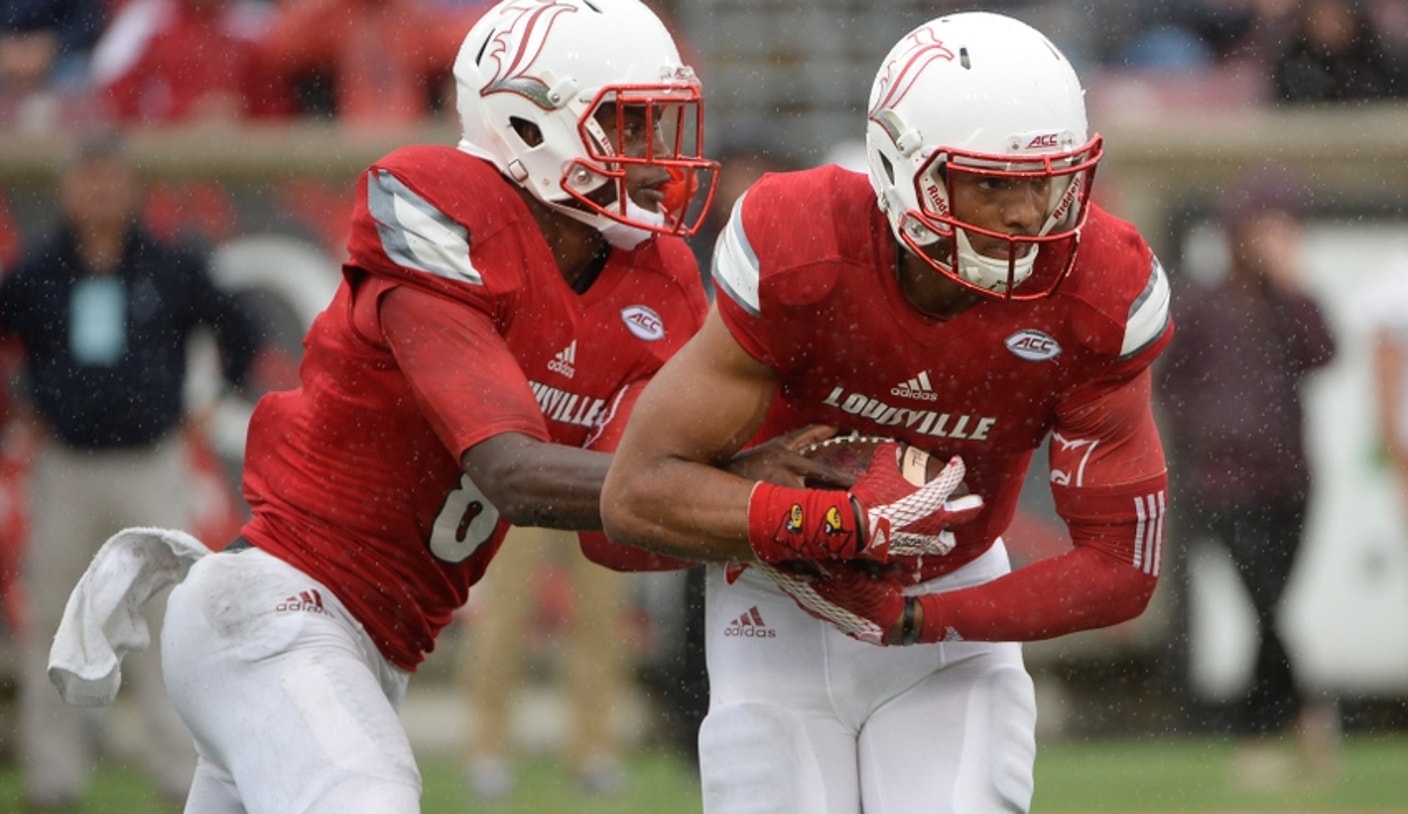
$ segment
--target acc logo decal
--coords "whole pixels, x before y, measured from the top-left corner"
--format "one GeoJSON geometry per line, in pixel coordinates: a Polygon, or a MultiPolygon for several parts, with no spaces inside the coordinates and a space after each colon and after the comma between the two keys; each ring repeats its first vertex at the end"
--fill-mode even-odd
{"type": "Polygon", "coordinates": [[[664,337],[665,331],[662,320],[656,312],[644,305],[634,305],[622,309],[620,313],[625,324],[632,334],[645,341],[656,341],[664,337]]]}
{"type": "Polygon", "coordinates": [[[1009,351],[1018,357],[1028,361],[1045,361],[1055,358],[1062,352],[1062,348],[1054,338],[1043,332],[1032,329],[1025,329],[1013,334],[1005,340],[1005,344],[1009,351]]]}

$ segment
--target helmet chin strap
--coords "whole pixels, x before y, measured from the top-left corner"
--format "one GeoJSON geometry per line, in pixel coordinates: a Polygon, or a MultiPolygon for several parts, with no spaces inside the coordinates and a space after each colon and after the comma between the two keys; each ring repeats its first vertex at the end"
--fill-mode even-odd
{"type": "MultiPolygon", "coordinates": [[[[1010,264],[1007,260],[985,256],[974,250],[964,229],[954,228],[957,250],[957,274],[969,283],[991,291],[1006,292],[1010,264]]],[[[1013,288],[1019,285],[1031,275],[1039,249],[1039,245],[1033,245],[1031,250],[1023,257],[1017,258],[1011,267],[1013,288]]]]}
{"type": "MultiPolygon", "coordinates": [[[[563,201],[547,200],[537,196],[546,204],[566,215],[597,230],[614,247],[631,251],[656,233],[652,230],[628,223],[602,211],[592,211],[573,204],[571,200],[563,201]]],[[[666,215],[662,212],[653,212],[645,209],[628,198],[625,214],[621,217],[637,223],[660,227],[666,223],[666,215]]]]}
{"type": "MultiPolygon", "coordinates": [[[[631,251],[655,234],[652,230],[630,225],[600,214],[593,223],[606,240],[614,247],[631,251]]],[[[647,223],[657,226],[663,226],[665,222],[665,213],[651,212],[628,199],[626,217],[637,222],[647,223]]]]}

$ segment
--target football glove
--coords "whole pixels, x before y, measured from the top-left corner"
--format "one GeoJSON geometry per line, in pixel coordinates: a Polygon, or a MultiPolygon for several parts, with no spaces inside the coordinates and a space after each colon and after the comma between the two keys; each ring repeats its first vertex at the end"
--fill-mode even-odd
{"type": "Polygon", "coordinates": [[[808,614],[834,626],[850,637],[871,644],[884,645],[888,634],[907,609],[903,583],[900,578],[886,570],[877,570],[862,564],[832,563],[824,566],[824,574],[810,575],[764,563],[755,563],[754,567],[787,594],[808,614]]]}
{"type": "Polygon", "coordinates": [[[981,511],[984,499],[975,494],[953,497],[965,477],[966,469],[961,458],[955,455],[936,477],[921,485],[916,485],[904,477],[900,468],[899,445],[894,442],[885,442],[879,446],[868,468],[850,489],[859,517],[863,519],[860,558],[886,562],[893,556],[923,556],[948,554],[955,546],[955,537],[948,527],[969,521],[981,511]]]}
{"type": "Polygon", "coordinates": [[[971,520],[984,506],[980,495],[953,496],[966,474],[962,460],[955,456],[933,480],[917,484],[904,477],[898,442],[886,441],[878,445],[867,466],[850,490],[798,489],[762,482],[755,484],[748,506],[748,540],[758,560],[773,563],[799,559],[822,560],[862,559],[886,564],[893,556],[944,555],[953,549],[956,540],[947,526],[971,520]]]}

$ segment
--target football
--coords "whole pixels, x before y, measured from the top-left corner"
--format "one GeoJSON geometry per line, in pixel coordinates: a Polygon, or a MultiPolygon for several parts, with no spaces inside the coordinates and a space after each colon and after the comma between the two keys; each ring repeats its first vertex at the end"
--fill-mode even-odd
{"type": "MultiPolygon", "coordinates": [[[[806,446],[799,451],[804,457],[822,462],[844,472],[854,480],[864,473],[869,466],[880,443],[896,440],[888,437],[853,434],[840,436],[806,446]]],[[[900,445],[901,455],[900,468],[904,477],[913,485],[922,485],[937,476],[944,468],[947,462],[939,459],[916,447],[896,441],[900,445]]],[[[809,483],[810,487],[850,487],[850,483],[809,483]]]]}

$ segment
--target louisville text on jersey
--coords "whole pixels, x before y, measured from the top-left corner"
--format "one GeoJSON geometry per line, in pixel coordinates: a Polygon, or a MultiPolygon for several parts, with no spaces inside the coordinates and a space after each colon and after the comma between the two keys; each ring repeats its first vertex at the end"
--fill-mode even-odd
{"type": "Polygon", "coordinates": [[[837,408],[848,414],[860,417],[882,426],[907,428],[921,434],[942,438],[974,440],[986,440],[997,421],[997,417],[960,414],[956,415],[944,412],[897,407],[858,392],[846,393],[844,387],[835,387],[822,403],[826,406],[837,408]]]}
{"type": "Polygon", "coordinates": [[[581,426],[594,426],[597,418],[606,405],[606,400],[572,393],[534,381],[529,381],[530,386],[545,418],[554,421],[581,426]]]}

